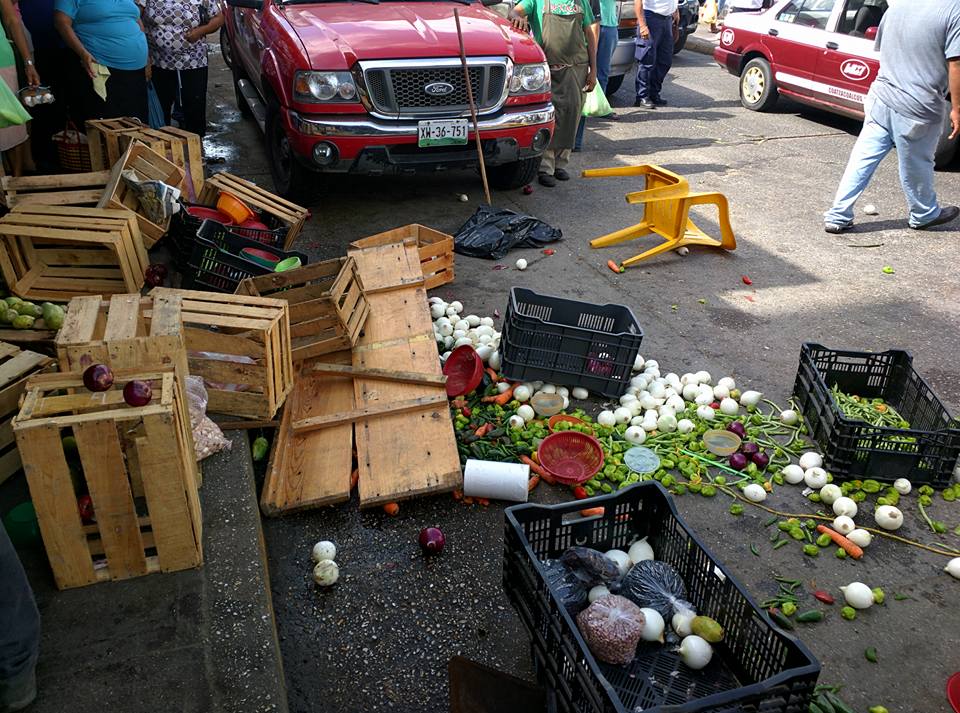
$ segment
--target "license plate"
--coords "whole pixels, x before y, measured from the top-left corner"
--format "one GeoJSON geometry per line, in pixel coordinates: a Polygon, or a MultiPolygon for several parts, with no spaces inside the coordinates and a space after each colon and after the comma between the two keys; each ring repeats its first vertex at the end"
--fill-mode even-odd
{"type": "Polygon", "coordinates": [[[418,122],[418,145],[422,147],[455,145],[462,145],[467,143],[468,135],[468,123],[466,119],[455,119],[453,120],[431,120],[418,122]]]}

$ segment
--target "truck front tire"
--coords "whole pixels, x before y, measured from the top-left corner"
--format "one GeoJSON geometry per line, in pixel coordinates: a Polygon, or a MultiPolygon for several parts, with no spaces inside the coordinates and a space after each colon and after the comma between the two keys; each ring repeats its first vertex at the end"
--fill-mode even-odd
{"type": "Polygon", "coordinates": [[[266,125],[266,150],[271,174],[276,192],[287,199],[303,205],[308,205],[316,196],[317,176],[306,168],[295,155],[290,145],[280,113],[280,108],[275,100],[270,100],[267,108],[266,125]]]}
{"type": "Polygon", "coordinates": [[[532,158],[522,159],[518,161],[497,166],[491,166],[486,169],[490,185],[498,190],[511,190],[519,188],[530,183],[536,178],[541,161],[540,156],[532,158]]]}

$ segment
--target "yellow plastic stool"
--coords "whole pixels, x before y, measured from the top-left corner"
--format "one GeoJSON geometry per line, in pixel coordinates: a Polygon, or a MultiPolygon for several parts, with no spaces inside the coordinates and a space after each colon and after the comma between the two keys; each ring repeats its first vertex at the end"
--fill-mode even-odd
{"type": "Polygon", "coordinates": [[[624,261],[620,267],[627,267],[658,254],[689,245],[702,245],[722,248],[729,251],[736,249],[736,242],[729,220],[729,209],[726,197],[718,192],[690,192],[687,180],[681,176],[656,165],[640,165],[621,167],[584,170],[582,175],[587,178],[623,176],[645,176],[646,190],[626,194],[627,203],[644,205],[644,220],[640,223],[592,240],[590,244],[594,249],[621,243],[653,233],[659,235],[665,242],[624,261]],[[696,205],[717,205],[721,240],[710,237],[695,225],[689,217],[689,208],[696,205]]]}

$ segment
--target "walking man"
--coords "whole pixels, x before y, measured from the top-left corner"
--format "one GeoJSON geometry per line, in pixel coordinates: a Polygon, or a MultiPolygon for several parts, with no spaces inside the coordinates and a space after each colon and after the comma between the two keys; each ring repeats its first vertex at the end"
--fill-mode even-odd
{"type": "Polygon", "coordinates": [[[826,233],[837,234],[853,227],[854,204],[866,188],[876,168],[893,147],[897,149],[901,182],[909,208],[909,227],[920,230],[950,222],[960,215],[960,208],[952,205],[940,207],[934,188],[934,157],[943,126],[946,91],[951,95],[952,138],[960,132],[960,0],[911,0],[891,4],[882,21],[877,39],[880,56],[880,70],[865,100],[865,122],[849,160],[831,209],[824,216],[826,233]]]}
{"type": "Polygon", "coordinates": [[[649,109],[668,104],[661,96],[662,84],[672,65],[674,42],[674,23],[679,21],[678,0],[634,0],[638,26],[638,36],[636,42],[636,57],[638,61],[636,81],[636,100],[634,106],[649,109]]]}

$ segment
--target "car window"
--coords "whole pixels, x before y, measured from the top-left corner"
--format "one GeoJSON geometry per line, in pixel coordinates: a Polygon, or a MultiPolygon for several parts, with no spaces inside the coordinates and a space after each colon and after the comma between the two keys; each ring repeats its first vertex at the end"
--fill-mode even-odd
{"type": "Polygon", "coordinates": [[[826,29],[830,17],[836,4],[837,0],[791,0],[778,14],[776,19],[780,21],[820,29],[826,29]]]}
{"type": "Polygon", "coordinates": [[[878,27],[888,5],[887,0],[847,0],[838,25],[837,32],[856,37],[865,37],[868,29],[872,27],[878,27]]]}

